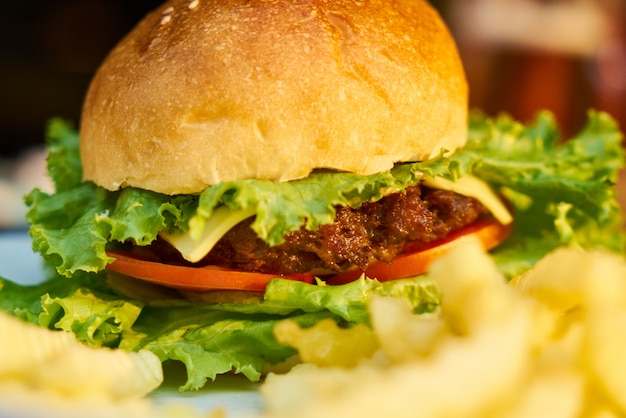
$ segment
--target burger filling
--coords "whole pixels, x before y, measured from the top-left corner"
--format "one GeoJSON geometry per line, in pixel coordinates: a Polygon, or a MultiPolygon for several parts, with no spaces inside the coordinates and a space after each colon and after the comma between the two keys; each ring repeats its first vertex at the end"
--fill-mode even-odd
{"type": "MultiPolygon", "coordinates": [[[[452,231],[472,223],[482,217],[489,216],[489,211],[476,199],[450,191],[432,188],[420,184],[408,188],[403,192],[391,194],[378,201],[364,203],[359,208],[338,207],[334,223],[323,225],[313,232],[304,228],[287,234],[283,244],[271,246],[257,236],[250,226],[255,218],[249,218],[239,223],[227,232],[204,258],[194,265],[217,265],[236,270],[278,274],[313,272],[319,275],[334,274],[353,268],[364,269],[375,261],[390,261],[403,251],[409,242],[432,242],[445,237],[452,231]]],[[[160,239],[151,249],[161,262],[187,264],[178,251],[160,239]]]]}

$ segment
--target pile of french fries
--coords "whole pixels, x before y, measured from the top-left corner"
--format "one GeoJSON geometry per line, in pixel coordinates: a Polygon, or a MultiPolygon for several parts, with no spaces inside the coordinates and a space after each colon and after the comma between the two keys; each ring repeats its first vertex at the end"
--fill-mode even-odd
{"type": "Polygon", "coordinates": [[[374,296],[369,303],[372,328],[343,329],[327,322],[306,330],[286,321],[275,330],[278,339],[297,348],[303,363],[285,375],[270,374],[261,388],[265,400],[267,417],[474,417],[538,418],[543,417],[626,417],[626,262],[622,256],[601,252],[589,252],[574,248],[561,248],[545,257],[528,273],[507,283],[478,242],[469,242],[433,263],[429,275],[443,293],[440,310],[434,314],[414,315],[402,300],[374,296]]]}

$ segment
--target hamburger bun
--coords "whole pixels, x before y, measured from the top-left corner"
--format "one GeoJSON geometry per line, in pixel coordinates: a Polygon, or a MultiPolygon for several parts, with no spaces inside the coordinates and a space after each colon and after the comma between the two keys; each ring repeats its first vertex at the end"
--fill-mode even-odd
{"type": "Polygon", "coordinates": [[[466,134],[468,90],[463,68],[454,41],[442,20],[426,0],[377,1],[347,0],[295,2],[251,0],[170,0],[144,18],[111,52],[95,75],[84,102],[80,131],[84,178],[110,190],[132,186],[168,194],[194,193],[220,182],[250,178],[286,181],[305,177],[316,168],[367,174],[388,170],[397,162],[423,160],[464,145],[466,134]]]}

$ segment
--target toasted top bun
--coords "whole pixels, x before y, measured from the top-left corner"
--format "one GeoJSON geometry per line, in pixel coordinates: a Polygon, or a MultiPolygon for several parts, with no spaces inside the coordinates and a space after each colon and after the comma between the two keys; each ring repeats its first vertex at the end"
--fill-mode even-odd
{"type": "Polygon", "coordinates": [[[467,83],[455,43],[437,12],[424,0],[311,0],[306,2],[277,0],[170,0],[144,18],[111,52],[95,75],[84,103],[80,132],[84,177],[112,191],[128,185],[168,194],[193,193],[220,182],[252,178],[285,181],[304,177],[317,168],[369,174],[390,169],[396,162],[422,160],[463,146],[467,131],[467,83]]]}

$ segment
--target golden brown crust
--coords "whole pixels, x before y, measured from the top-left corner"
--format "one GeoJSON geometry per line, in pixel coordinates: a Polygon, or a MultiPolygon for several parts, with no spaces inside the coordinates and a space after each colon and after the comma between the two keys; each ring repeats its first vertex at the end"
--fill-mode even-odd
{"type": "Polygon", "coordinates": [[[150,14],[111,52],[93,79],[84,104],[81,126],[81,149],[85,178],[112,190],[128,185],[170,194],[198,192],[218,182],[247,178],[260,178],[284,181],[307,176],[314,168],[329,168],[366,174],[387,170],[396,162],[424,159],[445,149],[452,150],[463,145],[466,137],[467,85],[456,47],[443,21],[425,0],[370,1],[366,0],[170,0],[150,14]]]}

